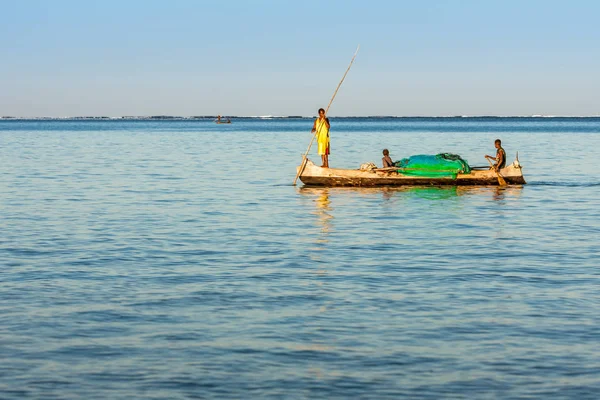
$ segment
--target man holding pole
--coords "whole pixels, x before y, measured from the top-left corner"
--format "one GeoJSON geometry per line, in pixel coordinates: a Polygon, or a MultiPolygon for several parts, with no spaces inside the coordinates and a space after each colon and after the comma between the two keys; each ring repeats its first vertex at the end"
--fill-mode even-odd
{"type": "Polygon", "coordinates": [[[296,176],[292,184],[295,185],[298,178],[302,173],[308,160],[307,156],[314,140],[317,135],[319,136],[318,142],[319,144],[318,153],[322,156],[323,167],[329,168],[328,157],[330,152],[329,133],[330,126],[328,118],[326,118],[326,114],[335,98],[338,91],[353,63],[359,49],[359,45],[347,69],[337,87],[326,109],[319,109],[319,117],[315,122],[312,130],[315,134],[313,135],[305,154],[303,156],[303,160],[301,166],[298,168],[296,176]]]}
{"type": "Polygon", "coordinates": [[[318,109],[319,116],[314,122],[313,128],[310,133],[315,133],[316,131],[316,135],[318,146],[318,153],[322,159],[322,163],[321,167],[329,168],[328,159],[330,152],[330,141],[329,136],[330,124],[329,120],[326,116],[323,108],[318,109]]]}

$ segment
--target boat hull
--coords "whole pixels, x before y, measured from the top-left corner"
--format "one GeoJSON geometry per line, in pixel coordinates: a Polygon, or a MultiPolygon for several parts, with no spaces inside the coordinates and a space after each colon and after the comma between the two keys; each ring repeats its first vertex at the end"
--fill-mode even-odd
{"type": "MultiPolygon", "coordinates": [[[[499,185],[498,178],[494,170],[473,170],[468,174],[458,174],[456,179],[447,177],[441,178],[434,178],[407,176],[392,170],[361,170],[324,168],[317,166],[308,159],[298,178],[307,186],[326,186],[330,187],[341,186],[371,187],[376,186],[482,186],[499,185]]],[[[522,167],[516,162],[516,166],[512,164],[500,170],[500,174],[508,184],[522,185],[526,183],[522,173],[522,167]]],[[[302,166],[297,166],[298,173],[302,166]]]]}

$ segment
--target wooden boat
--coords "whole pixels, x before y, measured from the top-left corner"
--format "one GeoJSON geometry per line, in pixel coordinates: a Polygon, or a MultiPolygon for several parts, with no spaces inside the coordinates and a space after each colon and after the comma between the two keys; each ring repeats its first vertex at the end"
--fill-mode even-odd
{"type": "MultiPolygon", "coordinates": [[[[370,169],[372,170],[323,168],[306,159],[306,164],[302,170],[302,165],[297,167],[297,172],[301,181],[308,186],[359,186],[363,187],[368,186],[448,186],[457,185],[476,186],[499,185],[499,180],[496,171],[488,169],[483,170],[473,169],[467,174],[458,173],[455,177],[421,177],[404,175],[395,167],[370,169]]],[[[522,167],[517,159],[516,161],[498,171],[507,184],[520,185],[526,183],[522,172],[522,167]]]]}

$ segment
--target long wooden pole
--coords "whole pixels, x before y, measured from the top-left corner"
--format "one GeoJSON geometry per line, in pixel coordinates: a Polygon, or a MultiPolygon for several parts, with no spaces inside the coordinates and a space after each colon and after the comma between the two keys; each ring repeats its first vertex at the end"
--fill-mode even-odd
{"type": "MultiPolygon", "coordinates": [[[[303,171],[306,165],[307,161],[307,156],[309,152],[313,142],[321,126],[322,122],[320,122],[312,137],[308,147],[303,157],[303,161],[293,182],[294,187],[296,185],[296,181],[303,171]]],[[[325,111],[325,118],[327,115],[330,107],[336,96],[338,91],[342,84],[354,61],[359,50],[360,46],[359,44],[350,63],[341,80],[337,86],[329,103],[325,111]]]]}

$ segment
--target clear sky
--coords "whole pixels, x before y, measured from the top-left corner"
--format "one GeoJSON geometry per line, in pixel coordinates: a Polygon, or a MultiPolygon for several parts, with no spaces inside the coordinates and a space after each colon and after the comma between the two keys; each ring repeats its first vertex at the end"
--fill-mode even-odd
{"type": "Polygon", "coordinates": [[[325,107],[359,43],[361,50],[330,111],[330,116],[367,115],[600,115],[600,1],[507,0],[346,1],[279,0],[218,1],[186,0],[105,0],[101,1],[63,0],[0,0],[0,116],[18,116],[227,115],[315,115],[317,107],[325,107]]]}

